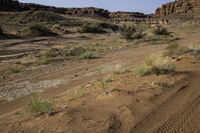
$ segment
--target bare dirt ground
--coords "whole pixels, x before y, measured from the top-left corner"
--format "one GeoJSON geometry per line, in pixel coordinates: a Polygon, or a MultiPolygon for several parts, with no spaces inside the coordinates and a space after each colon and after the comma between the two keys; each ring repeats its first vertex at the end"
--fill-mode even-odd
{"type": "MultiPolygon", "coordinates": [[[[0,103],[0,132],[59,132],[107,132],[111,133],[124,132],[192,132],[199,132],[199,97],[200,61],[192,57],[185,57],[177,62],[177,72],[173,74],[157,76],[153,75],[141,78],[134,75],[133,68],[144,61],[144,59],[150,55],[164,50],[167,45],[154,45],[140,46],[136,48],[123,45],[110,52],[101,53],[101,58],[93,60],[66,61],[37,67],[29,68],[20,73],[14,74],[7,76],[2,71],[2,77],[0,80],[0,98],[2,99],[0,103]],[[24,109],[30,100],[30,94],[33,92],[41,92],[40,96],[46,99],[51,99],[54,104],[54,110],[55,114],[53,116],[41,115],[33,116],[28,113],[24,109]],[[98,79],[102,76],[97,69],[101,69],[103,76],[113,80],[106,84],[107,96],[103,92],[102,87],[98,79]],[[69,94],[73,94],[75,96],[69,98],[69,94]]],[[[53,41],[72,41],[68,36],[62,38],[41,38],[34,40],[16,40],[20,42],[18,43],[14,40],[1,42],[1,50],[24,49],[38,49],[49,46],[49,43],[53,41]]],[[[181,39],[171,43],[177,43],[184,46],[187,46],[196,42],[200,41],[198,28],[190,26],[188,27],[178,27],[175,33],[181,39]]],[[[95,35],[94,39],[88,41],[96,42],[96,41],[103,42],[108,41],[101,36],[95,35]]],[[[1,65],[1,71],[6,70],[7,66],[3,59],[1,65]]],[[[82,43],[85,40],[80,39],[82,43]]],[[[112,33],[109,37],[112,38],[112,33]]],[[[88,43],[87,39],[85,43],[88,43]]]]}

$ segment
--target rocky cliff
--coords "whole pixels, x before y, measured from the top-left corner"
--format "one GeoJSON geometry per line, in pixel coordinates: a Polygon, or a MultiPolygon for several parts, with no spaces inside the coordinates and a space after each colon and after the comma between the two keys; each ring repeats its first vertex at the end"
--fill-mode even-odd
{"type": "MultiPolygon", "coordinates": [[[[41,12],[40,11],[44,14],[44,12],[48,11],[56,13],[74,16],[86,17],[90,17],[94,18],[98,17],[103,18],[111,22],[119,22],[132,21],[138,23],[144,22],[145,23],[150,21],[151,22],[149,18],[153,17],[150,15],[146,15],[142,13],[136,12],[110,12],[107,10],[103,10],[105,9],[91,7],[85,8],[59,8],[52,6],[47,6],[38,4],[28,3],[20,3],[16,0],[0,0],[0,11],[37,11],[41,12]]],[[[42,16],[44,15],[40,15],[38,16],[42,16]]]]}
{"type": "Polygon", "coordinates": [[[162,7],[158,8],[155,13],[156,16],[161,16],[176,15],[183,14],[198,15],[200,12],[200,0],[177,0],[174,2],[172,2],[162,5],[162,7]]]}

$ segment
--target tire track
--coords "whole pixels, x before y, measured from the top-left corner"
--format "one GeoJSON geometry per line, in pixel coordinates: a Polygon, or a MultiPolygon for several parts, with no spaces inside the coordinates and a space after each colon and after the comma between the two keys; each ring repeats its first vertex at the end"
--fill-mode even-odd
{"type": "Polygon", "coordinates": [[[153,133],[169,133],[176,132],[185,133],[192,132],[196,132],[200,131],[200,96],[198,96],[193,102],[188,104],[185,108],[181,109],[180,109],[174,114],[170,116],[168,120],[163,123],[154,130],[153,133]]]}

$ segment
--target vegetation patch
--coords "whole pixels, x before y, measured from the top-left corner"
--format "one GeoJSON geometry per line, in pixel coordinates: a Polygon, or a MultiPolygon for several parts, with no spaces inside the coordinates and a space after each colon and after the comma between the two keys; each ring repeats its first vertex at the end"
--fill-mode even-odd
{"type": "Polygon", "coordinates": [[[32,113],[36,114],[41,113],[50,113],[52,110],[52,104],[49,102],[42,100],[40,98],[39,99],[37,95],[33,95],[31,99],[31,101],[29,105],[28,106],[28,110],[32,113]]]}
{"type": "Polygon", "coordinates": [[[52,32],[49,28],[42,24],[31,24],[29,25],[27,26],[29,27],[24,28],[22,32],[24,35],[33,36],[49,36],[56,35],[56,34],[52,32]]]}
{"type": "Polygon", "coordinates": [[[140,39],[144,37],[145,35],[142,29],[138,28],[134,25],[129,24],[125,24],[121,26],[120,29],[120,33],[122,37],[123,38],[128,40],[135,39],[140,39]]]}
{"type": "Polygon", "coordinates": [[[176,68],[176,66],[174,62],[174,61],[169,58],[166,58],[162,56],[158,55],[154,55],[152,56],[151,56],[145,60],[145,63],[137,67],[136,66],[135,73],[136,75],[140,76],[144,76],[152,74],[156,74],[157,75],[162,74],[166,74],[170,72],[174,72],[176,68]]]}

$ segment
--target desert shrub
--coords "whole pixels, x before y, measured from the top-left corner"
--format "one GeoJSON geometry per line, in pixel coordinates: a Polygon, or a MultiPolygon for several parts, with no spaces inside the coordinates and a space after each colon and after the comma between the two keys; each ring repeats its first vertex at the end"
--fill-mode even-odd
{"type": "Polygon", "coordinates": [[[31,36],[51,36],[56,34],[54,33],[48,28],[44,25],[40,24],[30,24],[29,26],[24,29],[23,30],[23,34],[31,36]]]}
{"type": "Polygon", "coordinates": [[[44,101],[40,99],[39,99],[37,95],[33,95],[31,99],[31,101],[29,105],[28,106],[28,110],[32,113],[47,113],[51,112],[52,108],[52,104],[50,102],[44,101]]]}
{"type": "Polygon", "coordinates": [[[80,55],[80,59],[93,59],[98,58],[96,53],[94,52],[92,52],[88,51],[80,55]]]}
{"type": "Polygon", "coordinates": [[[163,52],[163,56],[165,57],[169,56],[167,57],[178,56],[185,54],[189,52],[189,49],[186,47],[182,47],[177,44],[172,44],[168,46],[167,46],[165,51],[163,52]]]}
{"type": "Polygon", "coordinates": [[[125,24],[120,27],[120,32],[121,36],[125,39],[139,39],[143,38],[145,34],[144,33],[141,29],[138,28],[137,29],[135,25],[125,24]]]}
{"type": "Polygon", "coordinates": [[[135,69],[135,74],[139,76],[145,76],[151,74],[158,74],[156,75],[162,74],[166,74],[166,73],[175,71],[176,67],[174,62],[169,58],[163,58],[165,57],[158,55],[160,56],[153,55],[155,56],[151,56],[145,60],[145,63],[139,66],[135,69]]]}
{"type": "Polygon", "coordinates": [[[80,32],[87,33],[98,33],[103,32],[103,30],[99,23],[86,23],[82,25],[81,28],[80,32]]]}
{"type": "Polygon", "coordinates": [[[158,25],[154,27],[153,30],[153,34],[158,35],[168,35],[169,33],[166,27],[159,25],[158,25]]]}

